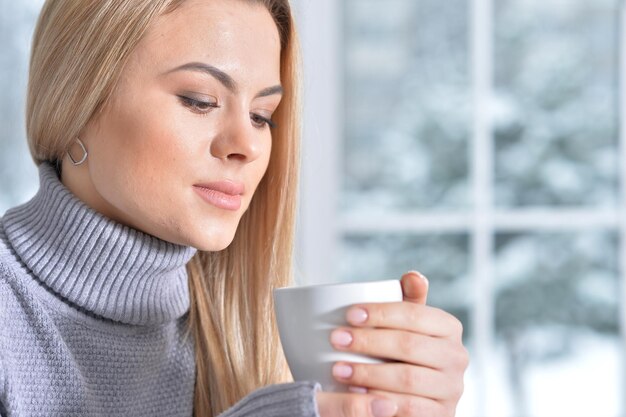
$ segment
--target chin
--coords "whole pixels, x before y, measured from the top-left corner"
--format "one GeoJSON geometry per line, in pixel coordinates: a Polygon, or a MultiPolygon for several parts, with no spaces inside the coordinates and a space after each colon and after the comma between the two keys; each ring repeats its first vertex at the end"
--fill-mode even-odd
{"type": "Polygon", "coordinates": [[[175,228],[172,232],[178,234],[177,238],[182,244],[193,247],[200,251],[213,252],[221,251],[230,246],[234,239],[239,228],[240,217],[222,218],[211,217],[204,215],[199,217],[194,216],[190,218],[181,219],[175,228]]]}
{"type": "Polygon", "coordinates": [[[223,250],[227,248],[232,242],[234,238],[234,234],[226,234],[222,235],[199,236],[197,240],[195,240],[189,244],[200,251],[215,252],[223,250]]]}

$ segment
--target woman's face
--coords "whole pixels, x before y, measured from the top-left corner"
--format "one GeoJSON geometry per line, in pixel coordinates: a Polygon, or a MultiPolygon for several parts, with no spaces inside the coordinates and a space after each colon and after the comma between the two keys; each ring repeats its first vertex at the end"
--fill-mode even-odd
{"type": "MultiPolygon", "coordinates": [[[[63,163],[63,182],[86,203],[110,218],[168,241],[191,246],[207,251],[222,250],[232,242],[237,226],[268,166],[272,142],[271,118],[281,99],[280,76],[280,40],[276,25],[265,6],[230,0],[189,0],[174,12],[160,17],[149,29],[130,57],[110,102],[97,119],[91,121],[80,135],[89,153],[84,165],[73,166],[66,155],[63,163]],[[229,197],[226,207],[209,202],[203,195],[213,194],[212,201],[224,201],[223,194],[208,191],[199,185],[219,181],[236,183],[242,192],[239,197],[229,197]]],[[[83,155],[75,144],[70,151],[75,159],[83,155]]]]}

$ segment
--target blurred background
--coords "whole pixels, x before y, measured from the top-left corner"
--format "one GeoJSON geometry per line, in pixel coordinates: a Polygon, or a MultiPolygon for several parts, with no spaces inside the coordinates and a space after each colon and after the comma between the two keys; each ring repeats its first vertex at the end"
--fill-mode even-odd
{"type": "MultiPolygon", "coordinates": [[[[299,26],[305,74],[304,129],[296,265],[296,277],[301,284],[398,278],[409,269],[421,270],[430,280],[429,303],[453,313],[463,321],[465,342],[472,356],[464,395],[458,407],[458,417],[626,417],[625,383],[626,321],[626,203],[625,134],[622,126],[626,119],[626,47],[622,41],[626,20],[621,0],[292,0],[299,26]]],[[[28,155],[24,130],[24,106],[30,39],[43,0],[0,1],[0,213],[32,197],[38,186],[37,172],[28,155]]]]}

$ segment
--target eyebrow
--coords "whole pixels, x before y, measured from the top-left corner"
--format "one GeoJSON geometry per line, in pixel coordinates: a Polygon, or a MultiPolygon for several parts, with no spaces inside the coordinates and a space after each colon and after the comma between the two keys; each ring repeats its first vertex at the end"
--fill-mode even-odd
{"type": "MultiPolygon", "coordinates": [[[[190,62],[169,70],[162,74],[163,75],[178,71],[184,70],[198,72],[210,75],[216,79],[230,91],[233,93],[237,93],[239,89],[237,82],[228,74],[212,65],[199,62],[190,62]]],[[[282,95],[284,92],[282,85],[275,85],[261,90],[256,94],[255,98],[265,97],[276,94],[282,95]]]]}

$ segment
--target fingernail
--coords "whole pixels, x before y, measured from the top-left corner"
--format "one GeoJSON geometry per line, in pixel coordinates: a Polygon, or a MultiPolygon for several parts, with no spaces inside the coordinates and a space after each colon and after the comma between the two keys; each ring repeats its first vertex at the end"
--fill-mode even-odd
{"type": "Polygon", "coordinates": [[[331,342],[336,345],[343,346],[349,346],[352,341],[352,335],[349,333],[345,331],[341,330],[334,330],[331,334],[331,342]]]}
{"type": "Polygon", "coordinates": [[[350,386],[348,387],[348,391],[355,393],[367,393],[367,388],[364,387],[350,386]]]}
{"type": "Polygon", "coordinates": [[[351,366],[344,364],[335,364],[332,369],[333,375],[340,378],[348,378],[352,376],[353,371],[351,366]]]}
{"type": "Polygon", "coordinates": [[[384,399],[374,399],[371,404],[371,408],[372,414],[376,417],[392,417],[397,413],[398,407],[395,403],[390,400],[384,399]]]}
{"type": "Polygon", "coordinates": [[[347,313],[347,318],[348,322],[355,324],[359,324],[363,323],[367,320],[368,316],[368,313],[364,309],[356,307],[352,308],[350,308],[347,313]]]}

